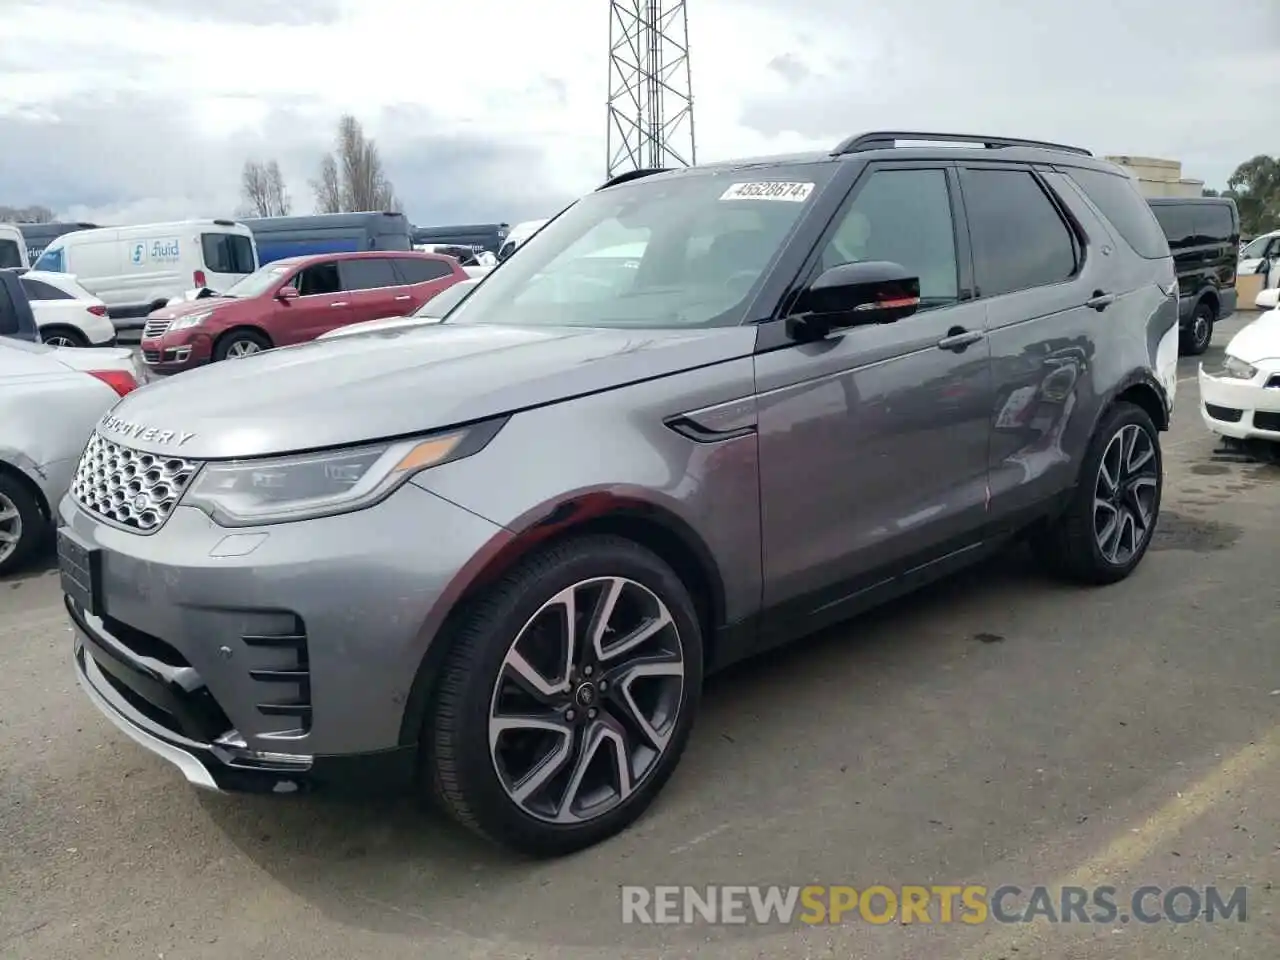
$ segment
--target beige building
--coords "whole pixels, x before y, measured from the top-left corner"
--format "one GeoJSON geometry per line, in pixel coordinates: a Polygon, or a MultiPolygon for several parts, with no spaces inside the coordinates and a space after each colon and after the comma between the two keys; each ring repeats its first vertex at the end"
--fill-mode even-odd
{"type": "Polygon", "coordinates": [[[1179,161],[1135,156],[1108,156],[1106,159],[1124,166],[1137,177],[1140,189],[1144,196],[1151,198],[1162,197],[1199,197],[1203,195],[1204,181],[1182,177],[1182,166],[1179,161]]]}

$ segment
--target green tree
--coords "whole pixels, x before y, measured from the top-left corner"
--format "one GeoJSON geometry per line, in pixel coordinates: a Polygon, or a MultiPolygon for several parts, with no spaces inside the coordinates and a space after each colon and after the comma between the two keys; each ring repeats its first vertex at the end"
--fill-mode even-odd
{"type": "Polygon", "coordinates": [[[1228,180],[1228,195],[1234,197],[1240,214],[1242,233],[1254,236],[1280,228],[1280,158],[1266,155],[1259,155],[1239,165],[1228,180]]]}

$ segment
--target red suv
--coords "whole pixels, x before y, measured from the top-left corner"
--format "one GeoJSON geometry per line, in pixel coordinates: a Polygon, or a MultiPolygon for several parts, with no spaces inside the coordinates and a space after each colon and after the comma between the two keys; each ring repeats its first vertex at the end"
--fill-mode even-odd
{"type": "Polygon", "coordinates": [[[147,318],[141,343],[143,361],[157,373],[172,373],[222,359],[241,357],[270,348],[309,341],[332,329],[353,323],[408,315],[446,288],[468,276],[455,259],[440,255],[404,252],[363,252],[299,257],[271,262],[216,296],[155,310],[147,318]]]}

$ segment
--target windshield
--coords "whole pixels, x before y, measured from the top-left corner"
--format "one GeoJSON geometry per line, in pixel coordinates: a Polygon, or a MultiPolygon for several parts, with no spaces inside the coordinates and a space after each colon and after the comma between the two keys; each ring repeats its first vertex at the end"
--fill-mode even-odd
{"type": "Polygon", "coordinates": [[[664,328],[720,326],[741,323],[748,298],[818,190],[831,177],[832,163],[769,167],[767,171],[698,172],[682,176],[639,180],[585,197],[530,238],[449,315],[449,323],[664,328]]]}
{"type": "Polygon", "coordinates": [[[410,316],[417,318],[430,318],[435,319],[442,318],[455,306],[465,298],[478,283],[478,279],[477,280],[459,281],[433,297],[410,316]]]}
{"type": "Polygon", "coordinates": [[[0,240],[0,268],[19,268],[23,267],[22,258],[22,250],[17,242],[5,238],[0,240]]]}
{"type": "Polygon", "coordinates": [[[263,267],[238,281],[220,293],[221,296],[239,298],[254,298],[265,293],[278,283],[293,267],[274,264],[263,267]]]}

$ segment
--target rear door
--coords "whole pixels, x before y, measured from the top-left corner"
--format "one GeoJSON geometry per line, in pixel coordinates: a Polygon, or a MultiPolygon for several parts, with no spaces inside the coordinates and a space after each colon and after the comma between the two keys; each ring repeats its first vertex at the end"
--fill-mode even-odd
{"type": "Polygon", "coordinates": [[[271,313],[264,323],[276,346],[309,341],[327,331],[353,322],[349,295],[342,287],[338,261],[321,261],[302,268],[294,276],[290,282],[298,289],[299,298],[284,301],[276,300],[271,313]]]}
{"type": "Polygon", "coordinates": [[[401,287],[400,279],[387,257],[362,257],[338,261],[343,288],[349,293],[350,315],[348,322],[363,322],[401,315],[401,302],[396,299],[406,293],[401,287]]]}
{"type": "Polygon", "coordinates": [[[200,234],[200,254],[206,286],[216,291],[223,290],[257,269],[255,250],[251,236],[234,232],[209,231],[200,234]]]}
{"type": "Polygon", "coordinates": [[[468,278],[464,271],[447,260],[424,257],[401,257],[393,260],[396,271],[406,287],[398,292],[397,299],[398,315],[409,315],[435,296],[455,283],[468,278]]]}

